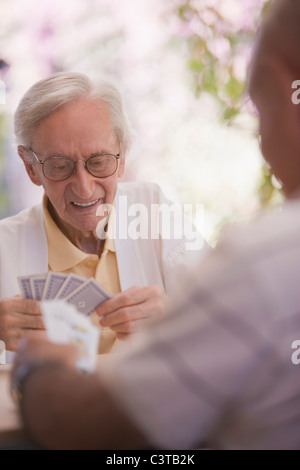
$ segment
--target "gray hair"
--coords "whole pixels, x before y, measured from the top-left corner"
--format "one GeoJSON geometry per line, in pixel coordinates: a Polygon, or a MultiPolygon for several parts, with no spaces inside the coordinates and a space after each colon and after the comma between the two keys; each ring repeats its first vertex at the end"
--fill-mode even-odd
{"type": "Polygon", "coordinates": [[[93,83],[88,77],[81,73],[65,72],[59,72],[37,82],[27,91],[21,100],[14,114],[14,128],[18,146],[22,145],[27,148],[31,147],[34,132],[37,126],[45,119],[62,107],[70,103],[79,99],[89,99],[106,102],[109,106],[111,118],[116,135],[120,145],[120,149],[122,154],[129,150],[131,145],[132,137],[131,129],[124,110],[121,95],[115,86],[108,82],[93,83]]]}

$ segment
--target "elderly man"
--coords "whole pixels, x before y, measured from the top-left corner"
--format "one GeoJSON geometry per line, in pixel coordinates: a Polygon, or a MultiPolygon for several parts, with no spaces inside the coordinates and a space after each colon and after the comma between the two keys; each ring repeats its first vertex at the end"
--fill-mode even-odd
{"type": "Polygon", "coordinates": [[[151,447],[196,449],[203,441],[211,447],[242,449],[300,449],[300,372],[299,368],[300,318],[299,308],[300,302],[300,200],[300,109],[291,102],[292,84],[300,76],[299,46],[300,3],[294,0],[277,0],[261,30],[250,73],[250,94],[259,111],[263,153],[281,180],[289,200],[280,211],[269,214],[250,225],[230,232],[215,252],[207,256],[198,272],[195,286],[186,286],[185,297],[170,314],[144,332],[132,351],[114,358],[109,369],[82,377],[73,371],[73,352],[64,345],[62,356],[60,348],[47,343],[33,343],[21,350],[13,377],[23,395],[21,409],[26,426],[35,440],[46,447],[63,448],[135,448],[149,442],[151,447]],[[44,364],[34,362],[43,353],[44,364]]]}
{"type": "Polygon", "coordinates": [[[177,284],[177,278],[202,253],[203,239],[162,194],[157,185],[146,183],[117,183],[124,172],[125,156],[130,147],[131,135],[119,93],[110,83],[93,84],[86,76],[76,73],[57,73],[33,85],[22,99],[15,114],[15,131],[19,152],[32,183],[43,186],[45,193],[42,206],[36,206],[0,223],[0,339],[5,341],[7,350],[15,351],[20,338],[28,331],[44,329],[39,302],[21,298],[17,277],[55,271],[68,274],[73,273],[84,278],[94,277],[112,297],[98,308],[95,318],[102,328],[100,353],[108,353],[115,344],[116,338],[126,338],[130,333],[140,330],[149,319],[164,312],[167,302],[167,295],[177,284]],[[168,220],[162,221],[170,228],[168,237],[162,233],[163,224],[159,224],[159,210],[151,227],[147,216],[153,214],[152,207],[169,207],[168,220]],[[135,204],[147,210],[137,219],[141,233],[130,231],[128,215],[135,204]],[[185,227],[178,238],[177,227],[181,222],[185,227]],[[112,207],[115,217],[110,217],[107,224],[107,210],[112,212],[112,207]],[[195,236],[195,245],[190,249],[191,235],[195,236]]]}

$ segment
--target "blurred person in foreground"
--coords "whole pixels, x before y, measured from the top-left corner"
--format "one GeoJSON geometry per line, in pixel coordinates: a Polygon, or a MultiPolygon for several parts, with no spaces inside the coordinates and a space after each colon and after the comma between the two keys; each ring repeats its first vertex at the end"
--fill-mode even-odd
{"type": "Polygon", "coordinates": [[[39,301],[21,298],[17,277],[44,273],[48,271],[78,275],[84,278],[94,277],[113,298],[101,304],[93,316],[93,321],[100,325],[102,330],[99,354],[115,351],[116,339],[124,339],[138,331],[155,316],[164,314],[170,291],[177,286],[177,279],[207,248],[202,236],[177,207],[167,200],[156,184],[145,182],[120,182],[125,166],[125,158],[130,149],[132,136],[119,91],[109,82],[94,83],[83,74],[62,72],[50,76],[34,84],[23,97],[15,113],[15,131],[19,154],[33,183],[44,188],[43,203],[23,211],[15,216],[0,221],[0,339],[5,342],[7,351],[15,351],[19,341],[27,332],[39,332],[44,330],[39,301]]]}
{"type": "Polygon", "coordinates": [[[195,284],[186,288],[183,297],[163,319],[142,332],[133,349],[120,357],[113,357],[108,368],[104,367],[96,374],[81,376],[74,370],[73,349],[69,346],[55,346],[49,343],[35,342],[23,344],[15,366],[12,383],[19,383],[22,394],[20,409],[27,430],[41,446],[57,448],[136,448],[147,445],[153,448],[174,449],[198,448],[204,441],[210,448],[257,449],[300,449],[300,368],[292,362],[293,342],[300,339],[300,199],[300,109],[291,102],[292,82],[300,76],[300,2],[293,0],[277,0],[260,31],[250,70],[250,94],[259,111],[263,154],[281,181],[289,201],[280,210],[267,214],[250,225],[230,230],[215,251],[207,256],[202,266],[194,274],[195,284]]]}

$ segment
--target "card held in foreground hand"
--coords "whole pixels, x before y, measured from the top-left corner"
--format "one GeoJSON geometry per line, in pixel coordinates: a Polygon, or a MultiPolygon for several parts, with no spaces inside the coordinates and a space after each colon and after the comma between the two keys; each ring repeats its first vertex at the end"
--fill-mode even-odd
{"type": "Polygon", "coordinates": [[[86,315],[90,315],[100,304],[112,297],[92,278],[90,278],[82,285],[65,298],[65,301],[75,306],[78,311],[86,315]]]}
{"type": "Polygon", "coordinates": [[[78,354],[77,368],[89,372],[94,371],[96,364],[96,360],[98,352],[100,333],[100,329],[93,325],[90,319],[78,312],[74,306],[62,300],[41,301],[41,308],[49,340],[55,343],[74,344],[78,354]]]}

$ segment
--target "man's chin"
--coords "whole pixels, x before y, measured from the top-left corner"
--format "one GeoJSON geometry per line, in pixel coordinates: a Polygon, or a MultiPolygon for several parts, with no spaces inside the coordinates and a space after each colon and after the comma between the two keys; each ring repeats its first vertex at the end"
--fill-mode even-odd
{"type": "Polygon", "coordinates": [[[65,221],[65,223],[68,228],[67,230],[71,232],[78,232],[84,234],[84,233],[88,234],[92,233],[96,233],[96,230],[98,221],[94,217],[93,220],[88,220],[88,218],[81,217],[80,219],[75,220],[73,219],[69,221],[65,221]]]}

